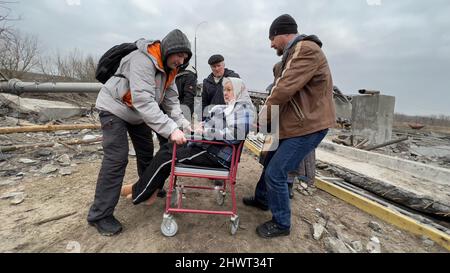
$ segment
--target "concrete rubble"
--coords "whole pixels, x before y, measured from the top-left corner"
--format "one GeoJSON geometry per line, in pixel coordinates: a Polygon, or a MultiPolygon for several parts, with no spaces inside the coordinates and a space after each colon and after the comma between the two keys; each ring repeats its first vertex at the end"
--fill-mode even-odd
{"type": "Polygon", "coordinates": [[[0,96],[0,101],[3,105],[7,105],[13,111],[21,115],[31,115],[35,116],[37,121],[44,122],[52,120],[69,118],[82,115],[81,114],[89,109],[80,107],[67,103],[63,102],[59,102],[37,99],[25,98],[21,98],[15,95],[2,93],[0,96]]]}

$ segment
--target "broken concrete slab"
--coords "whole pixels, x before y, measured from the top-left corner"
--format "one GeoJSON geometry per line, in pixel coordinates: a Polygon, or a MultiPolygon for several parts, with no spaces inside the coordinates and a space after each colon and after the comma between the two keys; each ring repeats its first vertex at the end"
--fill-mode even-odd
{"type": "Polygon", "coordinates": [[[38,99],[22,98],[15,95],[9,94],[0,94],[0,101],[4,104],[18,112],[22,114],[30,114],[32,113],[37,115],[39,121],[44,122],[52,120],[69,118],[80,115],[88,110],[87,108],[79,107],[68,103],[53,101],[44,100],[38,99]]]}
{"type": "MultiPolygon", "coordinates": [[[[406,174],[414,174],[414,176],[443,185],[450,186],[450,180],[447,179],[450,177],[450,170],[420,163],[395,157],[362,150],[335,144],[329,141],[323,141],[319,146],[318,151],[325,151],[348,158],[357,160],[358,162],[365,163],[370,163],[371,165],[375,165],[393,170],[397,172],[402,172],[406,174]]],[[[325,163],[330,163],[319,154],[318,153],[317,158],[325,163]]]]}

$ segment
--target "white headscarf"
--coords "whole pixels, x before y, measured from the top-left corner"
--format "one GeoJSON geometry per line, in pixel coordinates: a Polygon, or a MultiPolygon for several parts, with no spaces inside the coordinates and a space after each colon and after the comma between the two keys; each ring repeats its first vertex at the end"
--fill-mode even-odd
{"type": "Polygon", "coordinates": [[[227,116],[231,114],[237,102],[238,103],[247,103],[251,105],[252,105],[252,102],[250,96],[246,87],[244,83],[240,78],[226,77],[223,80],[223,85],[224,85],[229,82],[232,84],[233,90],[234,95],[235,99],[227,103],[227,107],[224,110],[225,115],[227,116]]]}

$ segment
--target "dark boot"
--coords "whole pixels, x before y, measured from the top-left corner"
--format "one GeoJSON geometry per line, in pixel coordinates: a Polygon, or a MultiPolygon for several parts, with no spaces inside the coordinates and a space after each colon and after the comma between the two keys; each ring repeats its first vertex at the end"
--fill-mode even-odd
{"type": "Polygon", "coordinates": [[[243,199],[243,203],[247,206],[252,206],[260,209],[264,211],[268,211],[269,209],[267,205],[265,205],[259,201],[257,200],[252,196],[250,197],[244,197],[243,199]]]}
{"type": "Polygon", "coordinates": [[[88,222],[91,226],[95,226],[100,234],[104,236],[112,236],[117,234],[121,232],[122,230],[122,226],[120,222],[112,215],[107,217],[106,217],[97,221],[92,222],[88,222]]]}
{"type": "Polygon", "coordinates": [[[266,238],[271,238],[281,236],[286,236],[290,234],[290,229],[280,229],[276,223],[272,221],[269,221],[265,223],[258,226],[256,230],[257,234],[261,237],[266,238]]]}

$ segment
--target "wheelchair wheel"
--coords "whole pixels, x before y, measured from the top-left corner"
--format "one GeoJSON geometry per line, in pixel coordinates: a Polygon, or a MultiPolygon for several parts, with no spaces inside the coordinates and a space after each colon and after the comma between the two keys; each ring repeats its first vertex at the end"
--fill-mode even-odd
{"type": "Polygon", "coordinates": [[[235,215],[237,216],[231,218],[231,223],[230,227],[231,235],[235,235],[239,227],[239,216],[235,215]]]}
{"type": "Polygon", "coordinates": [[[219,190],[218,192],[217,190],[216,197],[216,201],[219,206],[223,206],[224,204],[225,198],[226,196],[226,192],[222,191],[224,190],[219,190]]]}
{"type": "Polygon", "coordinates": [[[167,237],[171,237],[175,236],[178,230],[178,226],[175,220],[172,215],[164,215],[164,217],[161,226],[161,231],[163,235],[167,237]]]}

